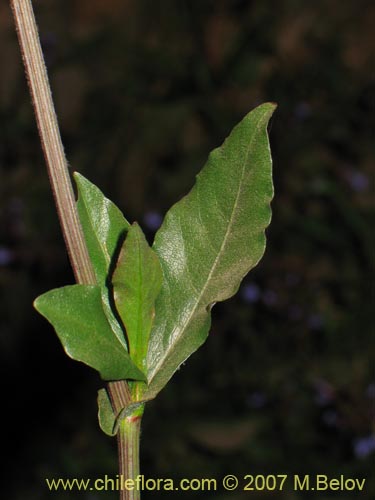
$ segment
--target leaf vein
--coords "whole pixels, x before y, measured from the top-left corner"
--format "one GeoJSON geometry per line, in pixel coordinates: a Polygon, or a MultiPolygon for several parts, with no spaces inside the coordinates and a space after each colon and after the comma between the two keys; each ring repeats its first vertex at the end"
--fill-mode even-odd
{"type": "MultiPolygon", "coordinates": [[[[175,342],[180,341],[183,333],[192,319],[203,298],[212,277],[217,267],[222,254],[227,242],[238,206],[239,199],[243,188],[242,184],[250,151],[252,148],[254,140],[257,135],[258,131],[263,124],[263,120],[261,118],[257,124],[247,147],[245,158],[242,167],[241,177],[236,196],[228,223],[228,226],[223,239],[219,250],[206,279],[205,283],[196,299],[196,301],[189,314],[180,327],[179,327],[176,341],[176,335],[173,336],[175,342]]],[[[171,343],[167,348],[152,371],[151,377],[149,378],[148,383],[150,384],[162,365],[169,356],[171,352],[171,343]]],[[[263,117],[267,112],[265,110],[263,117]]]]}

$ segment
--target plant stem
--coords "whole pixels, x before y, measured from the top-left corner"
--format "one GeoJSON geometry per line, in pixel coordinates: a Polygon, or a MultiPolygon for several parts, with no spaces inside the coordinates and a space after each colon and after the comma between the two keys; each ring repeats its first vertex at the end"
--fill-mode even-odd
{"type": "MultiPolygon", "coordinates": [[[[10,0],[27,78],[35,112],[39,133],[52,189],[61,226],[66,246],[74,274],[77,282],[83,284],[95,284],[96,280],[92,264],[88,252],[78,214],[72,185],[67,162],[62,143],[47,73],[45,65],[31,0],[10,0]]],[[[117,414],[132,401],[127,381],[117,381],[108,383],[108,389],[114,410],[117,414]]],[[[120,461],[120,475],[127,477],[127,472],[134,470],[134,461],[131,469],[126,463],[120,461]]],[[[119,457],[133,456],[119,451],[119,457]]],[[[124,440],[119,438],[119,444],[124,440]]],[[[127,496],[120,499],[125,500],[127,496]]]]}
{"type": "Polygon", "coordinates": [[[117,381],[109,382],[109,394],[114,412],[117,416],[121,411],[122,409],[127,407],[132,403],[132,399],[130,391],[128,384],[121,380],[117,381]]]}
{"type": "Polygon", "coordinates": [[[37,121],[41,142],[47,165],[48,172],[62,230],[71,263],[77,282],[87,284],[95,283],[95,276],[85,242],[75,204],[74,195],[60,134],[49,83],[32,6],[30,0],[11,0],[11,4],[24,63],[37,121]]]}
{"type": "Polygon", "coordinates": [[[122,473],[120,476],[120,483],[123,489],[120,490],[120,500],[140,500],[140,485],[136,478],[140,478],[139,461],[139,447],[141,422],[143,411],[143,406],[130,416],[124,418],[120,423],[117,435],[118,445],[119,463],[124,465],[122,473]],[[129,478],[133,480],[130,484],[125,481],[129,478]]]}

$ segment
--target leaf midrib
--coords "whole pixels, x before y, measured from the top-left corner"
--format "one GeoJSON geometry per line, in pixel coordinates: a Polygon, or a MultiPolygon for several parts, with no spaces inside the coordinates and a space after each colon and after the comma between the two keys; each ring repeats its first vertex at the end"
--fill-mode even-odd
{"type": "Polygon", "coordinates": [[[135,353],[133,351],[133,357],[135,355],[136,359],[139,355],[139,342],[142,330],[142,315],[143,293],[143,272],[141,260],[142,260],[141,253],[141,244],[139,235],[137,233],[138,260],[138,265],[139,287],[138,299],[137,312],[137,323],[135,345],[135,353]]]}
{"type": "Polygon", "coordinates": [[[191,310],[191,312],[185,321],[176,340],[173,345],[165,350],[163,355],[160,359],[153,371],[152,377],[148,379],[148,385],[150,385],[152,381],[159,371],[166,358],[169,356],[171,351],[174,347],[176,342],[178,342],[191,321],[205,293],[211,278],[215,271],[224,248],[225,248],[233,222],[235,212],[236,214],[239,198],[242,190],[243,180],[245,173],[247,161],[256,135],[259,129],[263,124],[263,118],[268,112],[266,110],[259,120],[250,139],[242,169],[241,178],[230,218],[228,222],[228,226],[218,253],[213,263],[210,271],[194,306],[191,310]]]}

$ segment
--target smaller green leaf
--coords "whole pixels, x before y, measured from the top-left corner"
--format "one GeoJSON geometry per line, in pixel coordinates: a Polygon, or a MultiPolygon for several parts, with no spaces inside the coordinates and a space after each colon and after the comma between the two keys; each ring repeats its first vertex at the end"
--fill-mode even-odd
{"type": "Polygon", "coordinates": [[[77,186],[79,196],[77,203],[77,209],[84,234],[91,262],[92,262],[98,285],[102,287],[102,296],[104,311],[110,323],[112,328],[120,342],[127,348],[123,332],[120,325],[114,315],[112,309],[110,301],[111,290],[108,289],[108,278],[110,274],[111,268],[115,264],[114,260],[130,225],[116,205],[111,201],[92,183],[80,174],[75,171],[74,176],[77,186]]]}
{"type": "Polygon", "coordinates": [[[129,355],[114,333],[103,310],[100,286],[72,285],[52,290],[38,297],[34,302],[35,308],[53,325],[60,340],[66,352],[71,358],[85,363],[98,371],[104,380],[115,380],[126,379],[145,380],[145,376],[135,365],[131,360],[129,355]]]}
{"type": "Polygon", "coordinates": [[[130,228],[126,239],[123,245],[112,280],[115,304],[126,329],[130,356],[133,361],[141,370],[145,369],[149,338],[155,314],[155,301],[159,293],[162,283],[162,270],[157,255],[149,246],[139,225],[135,222],[130,228]]]}
{"type": "Polygon", "coordinates": [[[114,203],[104,196],[100,189],[79,173],[75,171],[74,176],[77,185],[79,197],[78,196],[77,207],[90,257],[93,264],[98,284],[101,286],[107,283],[109,269],[115,256],[116,251],[124,238],[130,225],[119,209],[114,203]]]}
{"type": "Polygon", "coordinates": [[[102,431],[109,436],[114,436],[116,433],[115,429],[116,417],[113,410],[110,399],[106,390],[107,389],[100,389],[98,392],[97,402],[98,406],[98,417],[99,425],[102,431]]]}
{"type": "Polygon", "coordinates": [[[98,403],[98,415],[99,425],[103,432],[109,436],[113,436],[117,434],[119,426],[123,418],[131,417],[142,416],[144,411],[144,403],[138,402],[131,403],[125,407],[116,415],[113,410],[111,402],[108,393],[106,389],[100,389],[98,392],[97,405],[98,403]]]}

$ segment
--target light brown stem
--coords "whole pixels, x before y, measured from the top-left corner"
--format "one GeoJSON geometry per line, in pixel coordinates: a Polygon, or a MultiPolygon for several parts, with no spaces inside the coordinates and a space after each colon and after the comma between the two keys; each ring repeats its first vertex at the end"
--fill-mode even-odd
{"type": "MultiPolygon", "coordinates": [[[[96,280],[93,268],[86,245],[76,206],[75,199],[53,102],[47,73],[41,47],[31,0],[10,0],[30,91],[32,99],[42,146],[47,165],[48,173],[67,250],[76,280],[79,284],[95,284],[96,280]]],[[[108,389],[114,410],[117,413],[131,402],[131,398],[128,385],[125,380],[108,383],[108,389]]],[[[126,464],[120,462],[120,474],[124,474],[126,464]]],[[[122,456],[120,445],[121,441],[119,437],[119,455],[122,456]]]]}
{"type": "Polygon", "coordinates": [[[95,284],[95,276],[87,250],[76,208],[74,195],[60,134],[49,83],[32,6],[30,0],[10,0],[16,25],[18,37],[33,103],[42,145],[47,165],[48,172],[60,222],[70,260],[77,282],[85,284],[95,284]]]}
{"type": "Polygon", "coordinates": [[[121,420],[117,434],[119,461],[123,466],[120,478],[120,483],[122,487],[120,491],[120,500],[140,500],[141,496],[140,474],[139,463],[139,450],[141,423],[144,407],[140,406],[133,414],[128,416],[121,420]],[[126,482],[127,478],[131,480],[126,482]]]}
{"type": "Polygon", "coordinates": [[[121,380],[119,381],[114,381],[109,383],[109,394],[114,412],[117,416],[121,411],[121,410],[127,407],[132,403],[132,399],[128,384],[121,380]]]}

